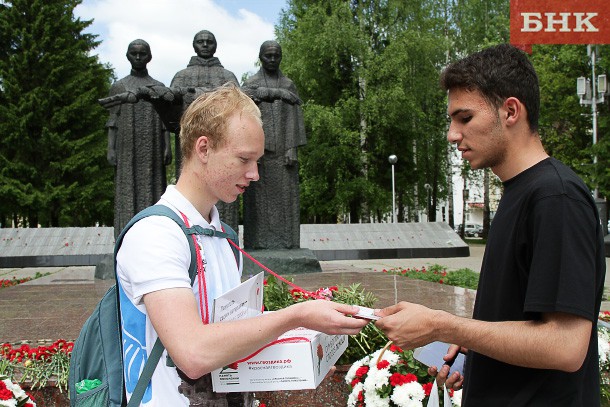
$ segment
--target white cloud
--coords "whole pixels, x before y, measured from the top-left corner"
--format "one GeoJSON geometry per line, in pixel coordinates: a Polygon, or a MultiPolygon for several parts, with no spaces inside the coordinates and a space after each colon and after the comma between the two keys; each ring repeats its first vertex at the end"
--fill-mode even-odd
{"type": "Polygon", "coordinates": [[[205,29],[214,33],[218,44],[216,54],[225,68],[233,72],[240,81],[243,73],[256,71],[259,47],[265,40],[274,39],[273,25],[255,13],[246,10],[248,2],[244,0],[244,8],[240,8],[233,14],[222,7],[222,2],[206,0],[86,0],[74,10],[76,15],[84,20],[94,19],[94,23],[85,31],[101,35],[97,38],[103,42],[93,51],[99,55],[101,63],[110,63],[119,79],[129,74],[130,66],[125,56],[128,44],[135,39],[142,39],[150,43],[153,59],[147,66],[151,76],[169,86],[175,73],[185,68],[191,56],[195,55],[192,46],[193,37],[198,32],[205,29]]]}

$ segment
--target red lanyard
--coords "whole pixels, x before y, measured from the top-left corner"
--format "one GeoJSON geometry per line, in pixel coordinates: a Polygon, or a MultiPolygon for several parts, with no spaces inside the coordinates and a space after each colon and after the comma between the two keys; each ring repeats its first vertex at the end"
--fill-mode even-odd
{"type": "MultiPolygon", "coordinates": [[[[209,311],[207,293],[207,287],[205,277],[205,264],[202,260],[201,251],[201,247],[195,235],[191,235],[195,245],[197,260],[197,270],[199,286],[199,297],[200,311],[203,324],[209,324],[209,311]]],[[[313,298],[324,299],[324,298],[312,292],[305,290],[279,275],[261,263],[246,252],[230,239],[227,239],[229,243],[235,247],[243,254],[264,270],[275,276],[275,277],[297,290],[313,298]]],[[[268,344],[247,357],[234,362],[234,366],[250,359],[259,353],[264,349],[270,346],[280,343],[302,342],[303,341],[309,342],[309,339],[302,337],[294,337],[274,340],[268,344]]],[[[180,212],[185,223],[186,227],[190,227],[188,219],[184,213],[180,212]]]]}
{"type": "MultiPolygon", "coordinates": [[[[205,277],[205,265],[202,260],[201,251],[201,247],[194,234],[191,236],[195,245],[197,258],[197,270],[199,286],[200,313],[201,313],[203,324],[209,324],[209,312],[207,292],[207,287],[205,277]]],[[[243,254],[264,270],[290,286],[296,290],[303,293],[312,298],[325,299],[325,298],[302,288],[282,277],[264,265],[242,249],[234,242],[230,239],[227,239],[229,243],[238,249],[243,254]]],[[[188,219],[184,213],[180,212],[186,226],[190,227],[188,219]]]]}
{"type": "MultiPolygon", "coordinates": [[[[201,317],[204,324],[209,324],[209,312],[207,291],[207,287],[205,277],[205,265],[202,260],[201,251],[201,247],[195,235],[191,235],[196,249],[197,263],[197,271],[199,287],[199,301],[201,317]]],[[[188,219],[184,213],[180,212],[181,215],[187,227],[190,227],[188,219]]]]}
{"type": "Polygon", "coordinates": [[[327,299],[323,297],[312,292],[306,290],[300,287],[279,275],[261,263],[249,254],[242,249],[234,242],[230,239],[227,239],[231,245],[232,245],[236,248],[243,254],[251,260],[265,271],[268,272],[277,278],[282,281],[296,290],[305,294],[313,298],[320,299],[327,299]]]}

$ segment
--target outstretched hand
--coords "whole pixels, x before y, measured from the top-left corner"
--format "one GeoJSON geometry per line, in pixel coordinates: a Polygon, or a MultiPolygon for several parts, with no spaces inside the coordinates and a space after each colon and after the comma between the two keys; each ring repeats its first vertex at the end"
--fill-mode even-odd
{"type": "MultiPolygon", "coordinates": [[[[463,386],[464,376],[457,371],[450,375],[449,376],[450,366],[446,364],[443,364],[440,369],[435,366],[430,366],[428,369],[428,374],[435,377],[439,386],[445,384],[446,388],[449,389],[459,390],[463,386]]],[[[455,345],[451,345],[448,350],[446,355],[443,358],[446,362],[454,360],[459,352],[466,353],[468,349],[455,345]]]]}
{"type": "Polygon", "coordinates": [[[358,307],[325,300],[312,300],[303,302],[290,306],[300,317],[303,327],[325,333],[331,335],[337,335],[341,334],[354,335],[358,334],[363,327],[370,321],[351,317],[358,312],[358,307]]]}
{"type": "Polygon", "coordinates": [[[374,324],[379,328],[398,346],[404,349],[411,349],[422,346],[437,340],[434,336],[434,323],[436,316],[439,311],[433,310],[421,305],[405,302],[401,302],[397,304],[383,309],[377,312],[377,315],[383,317],[374,324]]]}

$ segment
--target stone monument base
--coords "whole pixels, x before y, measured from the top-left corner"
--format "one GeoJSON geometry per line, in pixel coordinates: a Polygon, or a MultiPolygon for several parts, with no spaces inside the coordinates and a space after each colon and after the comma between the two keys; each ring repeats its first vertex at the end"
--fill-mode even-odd
{"type": "Polygon", "coordinates": [[[114,254],[106,254],[102,256],[101,261],[95,266],[95,270],[94,277],[97,279],[105,280],[110,279],[116,279],[114,268],[114,254]]]}
{"type": "MultiPolygon", "coordinates": [[[[287,275],[317,272],[322,272],[321,267],[319,262],[312,250],[303,248],[298,249],[281,249],[273,250],[269,249],[259,250],[246,250],[252,257],[276,273],[282,275],[287,275]]],[[[245,256],[243,256],[243,276],[258,274],[263,269],[245,256]]]]}

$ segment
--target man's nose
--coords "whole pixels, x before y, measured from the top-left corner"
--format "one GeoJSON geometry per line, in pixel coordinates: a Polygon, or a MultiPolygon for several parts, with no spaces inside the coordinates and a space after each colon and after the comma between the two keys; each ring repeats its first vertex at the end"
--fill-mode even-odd
{"type": "Polygon", "coordinates": [[[261,178],[260,177],[258,170],[258,163],[254,161],[254,165],[250,168],[246,174],[246,178],[252,181],[257,181],[261,178]]]}
{"type": "Polygon", "coordinates": [[[447,134],[447,138],[448,142],[452,143],[456,143],[460,141],[462,137],[461,132],[456,127],[453,123],[451,123],[448,130],[447,134]]]}

